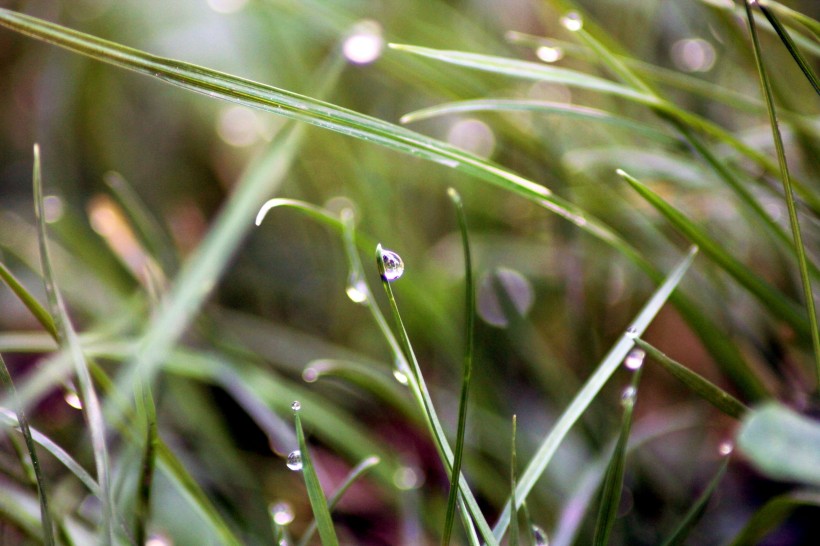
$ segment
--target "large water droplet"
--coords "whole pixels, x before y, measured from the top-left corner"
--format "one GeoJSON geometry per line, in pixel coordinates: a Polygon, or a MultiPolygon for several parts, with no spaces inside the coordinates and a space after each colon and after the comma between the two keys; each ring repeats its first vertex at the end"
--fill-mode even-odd
{"type": "Polygon", "coordinates": [[[301,410],[301,404],[298,400],[292,402],[291,407],[292,411],[296,412],[301,410]]]}
{"type": "Polygon", "coordinates": [[[625,359],[624,362],[625,367],[630,370],[635,371],[641,368],[646,355],[645,351],[639,348],[633,348],[629,353],[625,359]]]}
{"type": "Polygon", "coordinates": [[[566,29],[573,32],[581,30],[583,27],[583,20],[579,13],[573,11],[568,13],[562,17],[561,16],[560,22],[566,29]]]}
{"type": "Polygon", "coordinates": [[[636,389],[632,386],[627,386],[623,391],[621,395],[621,405],[626,408],[630,407],[634,405],[637,394],[636,389]]]}
{"type": "Polygon", "coordinates": [[[282,501],[270,505],[269,509],[272,520],[276,525],[283,526],[287,526],[294,520],[295,516],[293,509],[289,503],[282,501]]]}
{"type": "Polygon", "coordinates": [[[295,450],[288,454],[286,464],[288,468],[294,471],[301,471],[303,466],[301,453],[299,450],[295,450]]]}
{"type": "Polygon", "coordinates": [[[547,535],[545,531],[540,527],[536,525],[532,525],[531,530],[535,546],[549,546],[549,540],[547,535]]]}
{"type": "Polygon", "coordinates": [[[378,257],[379,263],[377,264],[381,277],[388,282],[394,281],[401,277],[404,271],[404,265],[400,256],[396,252],[379,247],[378,257]]]}

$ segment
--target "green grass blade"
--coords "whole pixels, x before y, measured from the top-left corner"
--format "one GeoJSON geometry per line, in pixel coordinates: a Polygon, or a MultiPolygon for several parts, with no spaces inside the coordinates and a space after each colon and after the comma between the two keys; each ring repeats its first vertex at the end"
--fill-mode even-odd
{"type": "MultiPolygon", "coordinates": [[[[92,494],[100,496],[100,490],[98,485],[92,476],[74,459],[62,448],[52,440],[37,430],[29,427],[33,442],[41,446],[59,461],[85,485],[92,494]]],[[[17,415],[3,407],[0,411],[0,422],[7,426],[16,427],[20,426],[17,415]]]]}
{"type": "Polygon", "coordinates": [[[426,108],[402,115],[401,122],[406,124],[439,116],[481,111],[519,111],[549,114],[557,114],[569,118],[604,123],[639,133],[651,137],[655,142],[671,144],[677,142],[673,137],[649,125],[609,113],[603,110],[570,104],[535,100],[515,99],[475,99],[448,103],[426,108]]]}
{"type": "MultiPolygon", "coordinates": [[[[18,403],[15,410],[17,423],[23,435],[33,471],[40,505],[41,523],[44,544],[48,546],[55,545],[54,529],[49,508],[40,462],[30,428],[24,412],[18,403]]],[[[17,396],[13,381],[1,353],[0,355],[0,383],[9,393],[16,402],[17,396]]]]}
{"type": "MultiPolygon", "coordinates": [[[[351,470],[337,490],[333,493],[328,501],[328,509],[332,512],[347,490],[361,477],[373,467],[380,463],[380,458],[372,456],[363,460],[351,470]]],[[[315,518],[310,524],[297,544],[297,546],[307,546],[311,539],[317,528],[317,523],[315,518]]]]}
{"type": "MultiPolygon", "coordinates": [[[[596,370],[589,378],[564,412],[560,416],[538,448],[535,454],[520,478],[516,493],[518,502],[523,502],[545,470],[556,450],[571,428],[584,412],[609,378],[618,368],[625,357],[634,345],[634,339],[642,334],[678,285],[694,259],[697,249],[693,246],[688,255],[669,274],[636,317],[629,329],[621,337],[601,362],[596,370]]],[[[509,501],[505,506],[493,530],[496,537],[502,537],[510,521],[511,506],[509,501]]]]}
{"type": "Polygon", "coordinates": [[[145,384],[138,388],[137,398],[142,401],[140,405],[145,439],[140,469],[135,506],[134,523],[134,536],[137,544],[145,544],[148,537],[147,530],[150,517],[151,495],[156,464],[156,454],[158,442],[157,421],[155,406],[149,389],[145,384]]]}
{"type": "Polygon", "coordinates": [[[0,277],[9,287],[43,327],[56,341],[57,338],[57,329],[51,316],[33,295],[22,285],[5,265],[0,261],[0,277]]]}
{"type": "MultiPolygon", "coordinates": [[[[764,4],[756,2],[757,6],[768,20],[801,70],[809,81],[817,94],[820,94],[820,84],[811,66],[802,54],[787,30],[780,22],[774,12],[764,4]]],[[[753,16],[749,19],[750,25],[754,25],[753,16]]]]}
{"type": "MultiPolygon", "coordinates": [[[[794,246],[797,254],[799,268],[814,353],[817,384],[820,385],[820,331],[809,272],[808,262],[803,242],[787,160],[778,122],[774,99],[767,71],[763,63],[762,53],[751,7],[747,0],[745,4],[748,23],[753,44],[753,49],[762,92],[766,103],[773,138],[780,168],[781,179],[788,211],[794,246]]],[[[816,78],[811,80],[817,90],[816,78]]]]}
{"type": "Polygon", "coordinates": [[[311,506],[317,525],[319,535],[323,546],[338,546],[338,541],[332,521],[328,504],[309,454],[301,421],[300,413],[301,405],[297,402],[293,402],[293,411],[298,442],[301,456],[302,472],[311,506]]]}
{"type": "Polygon", "coordinates": [[[519,527],[518,508],[519,504],[516,499],[517,478],[516,463],[516,446],[517,418],[514,414],[512,420],[511,450],[510,467],[510,475],[511,491],[510,495],[512,511],[511,518],[511,523],[509,529],[508,546],[518,546],[519,542],[519,527]]]}
{"type": "Polygon", "coordinates": [[[820,484],[820,422],[799,414],[775,402],[769,402],[747,413],[737,433],[737,446],[750,462],[764,474],[776,480],[795,481],[816,486],[820,484]]]}
{"type": "Polygon", "coordinates": [[[638,369],[633,374],[630,384],[622,395],[622,403],[624,408],[619,436],[605,474],[593,541],[593,546],[606,546],[609,542],[609,538],[616,519],[623,487],[627,445],[629,438],[640,379],[643,370],[639,362],[638,369]]]}
{"type": "Polygon", "coordinates": [[[617,173],[625,180],[648,202],[657,210],[677,229],[693,243],[699,246],[705,255],[724,270],[777,317],[792,326],[801,336],[809,337],[809,326],[798,305],[751,271],[743,264],[732,256],[701,227],[690,220],[682,213],[667,203],[658,195],[633,177],[619,169],[617,173]]]}
{"type": "Polygon", "coordinates": [[[34,147],[34,173],[33,178],[35,209],[37,218],[40,253],[46,290],[57,330],[59,334],[60,343],[69,353],[74,364],[82,398],[84,415],[88,424],[97,473],[97,480],[100,487],[103,518],[101,543],[113,545],[115,538],[114,503],[111,488],[109,459],[105,436],[105,426],[99,401],[80,342],[68,316],[63,300],[55,279],[48,248],[43,199],[39,152],[39,147],[34,147]]]}
{"type": "Polygon", "coordinates": [[[687,387],[722,412],[736,419],[741,419],[749,408],[726,391],[715,385],[705,378],[669,357],[653,346],[639,338],[634,342],[666,370],[687,387]]]}
{"type": "Polygon", "coordinates": [[[448,194],[456,209],[459,227],[461,232],[465,269],[465,343],[463,371],[459,403],[458,419],[456,439],[445,522],[442,544],[447,546],[450,540],[455,513],[459,488],[458,483],[462,465],[470,383],[472,375],[474,344],[475,298],[475,289],[472,270],[472,263],[466,217],[461,197],[455,189],[449,188],[448,194]]]}
{"type": "Polygon", "coordinates": [[[783,17],[799,24],[811,31],[816,37],[820,38],[820,21],[809,16],[801,12],[792,9],[779,2],[772,0],[766,0],[765,5],[761,6],[773,12],[777,12],[783,17]]]}
{"type": "Polygon", "coordinates": [[[701,519],[706,510],[709,501],[712,497],[723,477],[730,461],[730,456],[726,454],[715,475],[709,483],[706,488],[691,506],[674,532],[665,540],[662,546],[681,546],[688,536],[691,531],[701,519]]]}
{"type": "Polygon", "coordinates": [[[733,539],[729,546],[754,546],[760,544],[767,534],[778,527],[793,511],[801,507],[807,507],[820,508],[820,495],[815,491],[802,490],[788,493],[772,498],[749,519],[744,527],[733,539]]]}

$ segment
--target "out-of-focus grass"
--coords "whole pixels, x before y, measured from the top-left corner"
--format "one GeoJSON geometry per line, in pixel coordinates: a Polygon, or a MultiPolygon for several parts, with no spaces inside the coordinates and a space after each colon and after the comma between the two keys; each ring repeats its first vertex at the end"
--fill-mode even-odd
{"type": "MultiPolygon", "coordinates": [[[[698,375],[697,386],[679,383],[647,359],[631,435],[654,439],[618,449],[625,499],[611,525],[613,543],[658,544],[690,520],[692,543],[727,543],[744,528],[746,538],[773,529],[772,541],[809,536],[805,522],[784,515],[817,499],[768,481],[735,456],[720,483],[711,482],[720,445],[732,436],[734,423],[698,397],[731,395],[746,405],[769,395],[811,415],[817,381],[797,262],[783,235],[790,231],[773,141],[742,6],[716,2],[526,2],[483,3],[259,0],[192,2],[86,0],[79,2],[6,2],[1,6],[144,51],[259,81],[396,124],[409,112],[421,111],[407,128],[442,142],[426,141],[437,154],[460,148],[554,192],[555,201],[541,201],[536,192],[486,184],[468,173],[312,126],[300,125],[301,141],[281,138],[289,128],[276,115],[186,92],[0,28],[0,259],[15,289],[0,288],[0,348],[38,441],[65,450],[39,453],[58,541],[89,539],[106,519],[132,525],[145,437],[126,430],[135,423],[122,382],[94,381],[104,403],[113,499],[100,505],[66,460],[92,468],[100,448],[88,448],[93,427],[65,403],[74,360],[37,331],[50,326],[32,298],[45,302],[31,189],[31,144],[41,144],[45,216],[56,284],[74,324],[85,356],[113,379],[148,350],[154,352],[158,450],[146,531],[176,544],[273,541],[268,505],[286,500],[296,513],[287,535],[300,538],[313,519],[303,481],[285,467],[283,457],[297,447],[289,404],[300,399],[307,444],[320,484],[330,493],[361,459],[377,454],[382,462],[349,489],[331,515],[340,543],[390,544],[438,542],[445,524],[448,477],[412,392],[394,380],[395,357],[369,310],[346,297],[353,229],[368,283],[379,282],[370,257],[376,240],[401,254],[407,269],[394,288],[404,326],[441,426],[455,445],[465,340],[463,250],[446,187],[458,188],[469,224],[478,311],[462,471],[480,514],[492,527],[509,497],[510,416],[517,414],[517,466],[526,470],[574,396],[692,241],[702,245],[702,254],[645,334],[646,341],[698,375]],[[253,231],[252,216],[232,218],[238,231],[214,252],[216,269],[186,275],[221,232],[219,215],[238,194],[254,214],[267,196],[303,200],[333,215],[332,228],[288,207],[272,213],[253,231]],[[586,86],[556,77],[524,79],[461,67],[387,48],[387,42],[532,63],[539,75],[559,66],[586,86]],[[182,289],[194,305],[160,328],[169,297],[182,289]],[[500,266],[518,272],[525,281],[486,291],[500,266]],[[345,48],[365,50],[370,43],[381,46],[373,63],[345,61],[345,48]],[[259,170],[260,159],[287,140],[277,171],[259,170]],[[639,195],[614,172],[620,167],[649,189],[639,195]],[[347,62],[322,92],[328,59],[347,62]],[[582,15],[582,34],[560,22],[573,9],[582,15]],[[697,145],[668,120],[669,115],[686,123],[697,145]],[[703,489],[715,486],[718,493],[704,507],[703,489]],[[555,203],[569,203],[580,217],[555,208],[555,203]],[[178,286],[186,278],[210,281],[178,286]]],[[[806,61],[801,68],[757,9],[762,54],[777,110],[811,282],[820,256],[818,100],[806,71],[817,67],[816,5],[807,1],[770,5],[806,61]]],[[[596,487],[619,424],[619,395],[630,379],[618,370],[599,393],[590,396],[538,472],[519,474],[517,503],[560,544],[593,540],[596,487]],[[585,499],[580,514],[567,509],[572,499],[585,499]]],[[[37,494],[6,437],[0,440],[1,541],[38,540],[37,494]]],[[[468,541],[457,517],[453,544],[468,541]]],[[[386,138],[399,138],[404,130],[383,125],[386,138]]],[[[386,309],[380,290],[367,304],[386,309]]],[[[0,405],[14,410],[13,398],[3,392],[0,405]]],[[[15,435],[10,414],[3,433],[15,435]]]]}

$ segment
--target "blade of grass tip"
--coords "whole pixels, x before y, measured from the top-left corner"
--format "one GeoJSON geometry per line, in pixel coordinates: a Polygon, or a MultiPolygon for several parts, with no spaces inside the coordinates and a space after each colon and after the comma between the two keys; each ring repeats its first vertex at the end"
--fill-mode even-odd
{"type": "Polygon", "coordinates": [[[752,515],[743,528],[733,539],[729,546],[754,546],[759,544],[768,533],[780,526],[782,522],[798,508],[803,507],[820,507],[820,494],[815,491],[802,490],[784,494],[771,499],[760,509],[752,515]]]}
{"type": "Polygon", "coordinates": [[[18,425],[23,435],[33,471],[40,505],[41,521],[43,541],[47,546],[55,545],[54,534],[54,529],[48,504],[47,494],[39,460],[29,424],[24,412],[18,403],[16,391],[10,374],[3,358],[0,353],[0,382],[10,394],[16,405],[15,413],[18,425]]]}
{"type": "Polygon", "coordinates": [[[796,45],[785,27],[780,22],[774,12],[763,3],[758,2],[754,2],[770,23],[799,67],[811,84],[817,94],[820,94],[820,84],[810,65],[796,45]]]}
{"type": "Polygon", "coordinates": [[[705,255],[718,265],[776,316],[787,323],[804,337],[810,337],[808,322],[802,314],[799,306],[757,275],[735,258],[701,227],[670,205],[649,188],[621,169],[617,169],[616,173],[631,185],[633,189],[665,217],[677,229],[691,241],[699,246],[705,255]]]}
{"type": "Polygon", "coordinates": [[[635,338],[635,343],[666,370],[687,387],[723,413],[736,419],[740,419],[750,409],[730,394],[680,363],[670,358],[655,347],[639,338],[635,338]]]}
{"type": "Polygon", "coordinates": [[[304,479],[309,500],[317,526],[322,546],[338,546],[338,542],[325,495],[323,491],[308,451],[300,416],[301,405],[297,400],[292,405],[299,448],[301,470],[304,479]]]}
{"type": "MultiPolygon", "coordinates": [[[[394,257],[385,254],[385,250],[378,244],[376,250],[376,262],[382,282],[399,334],[398,341],[388,326],[377,305],[371,305],[370,309],[382,332],[394,352],[394,356],[408,372],[408,385],[421,408],[429,429],[446,470],[452,470],[453,453],[437,415],[402,320],[390,283],[397,278],[394,257]],[[387,266],[390,266],[390,276],[387,275],[387,266]]],[[[472,533],[470,518],[474,521],[484,541],[491,546],[496,546],[498,541],[483,515],[463,475],[458,476],[460,491],[470,517],[463,513],[462,519],[468,530],[468,535],[472,533]]]]}
{"type": "Polygon", "coordinates": [[[51,316],[33,295],[22,285],[5,265],[0,261],[0,277],[9,287],[43,327],[56,341],[57,338],[57,331],[51,316]]]}
{"type": "MultiPolygon", "coordinates": [[[[380,463],[379,457],[372,456],[363,460],[351,470],[337,490],[333,493],[328,501],[328,509],[332,512],[347,490],[361,477],[373,467],[380,463]]],[[[305,531],[301,539],[297,542],[296,546],[307,546],[311,539],[317,528],[317,522],[314,518],[305,531]]]]}
{"type": "Polygon", "coordinates": [[[614,525],[620,504],[623,486],[627,444],[630,433],[635,404],[637,400],[638,388],[642,372],[642,363],[643,355],[635,357],[642,361],[630,364],[628,359],[633,358],[631,354],[627,358],[627,366],[634,371],[630,384],[622,393],[621,402],[624,409],[622,419],[619,436],[605,474],[593,541],[593,546],[607,546],[614,525]]]}
{"type": "Polygon", "coordinates": [[[781,179],[793,238],[793,242],[797,255],[801,280],[803,288],[806,309],[808,316],[815,362],[818,389],[820,389],[820,333],[808,265],[799,222],[789,170],[778,122],[774,99],[767,71],[764,65],[761,48],[751,7],[751,0],[747,0],[744,4],[746,9],[747,20],[752,39],[754,55],[759,77],[761,90],[764,96],[770,121],[771,129],[781,172],[781,179]]]}
{"type": "MultiPolygon", "coordinates": [[[[670,273],[638,314],[632,324],[619,339],[560,416],[538,448],[535,454],[519,479],[516,495],[519,503],[525,499],[545,470],[556,450],[573,425],[580,417],[612,374],[616,371],[634,345],[634,340],[643,333],[675,289],[690,266],[697,252],[697,247],[692,247],[687,255],[670,273]]],[[[508,500],[493,530],[493,534],[498,538],[503,535],[510,521],[511,506],[508,500]]]]}
{"type": "Polygon", "coordinates": [[[445,522],[442,544],[447,546],[450,541],[457,501],[463,456],[469,393],[472,373],[474,342],[475,292],[468,232],[463,203],[461,197],[455,189],[449,187],[448,194],[456,209],[459,227],[461,233],[465,267],[465,345],[456,439],[445,522]]]}
{"type": "Polygon", "coordinates": [[[60,345],[68,351],[74,364],[82,398],[83,411],[90,433],[101,496],[103,518],[102,522],[103,534],[101,542],[105,544],[114,544],[114,504],[110,486],[110,470],[105,435],[105,426],[100,405],[78,337],[72,326],[55,279],[48,248],[43,199],[39,146],[34,145],[34,171],[33,178],[35,209],[37,219],[40,254],[46,290],[59,336],[60,345]]]}
{"type": "Polygon", "coordinates": [[[512,510],[508,541],[508,546],[518,546],[519,542],[519,522],[516,495],[517,480],[516,479],[516,444],[517,422],[517,417],[514,413],[512,420],[511,451],[510,476],[511,490],[510,494],[512,510]]]}
{"type": "Polygon", "coordinates": [[[683,544],[691,531],[701,519],[705,512],[709,501],[712,497],[723,477],[728,466],[730,459],[729,453],[724,454],[723,460],[714,476],[710,481],[706,488],[692,505],[685,515],[676,529],[664,542],[662,546],[679,546],[683,544]]]}

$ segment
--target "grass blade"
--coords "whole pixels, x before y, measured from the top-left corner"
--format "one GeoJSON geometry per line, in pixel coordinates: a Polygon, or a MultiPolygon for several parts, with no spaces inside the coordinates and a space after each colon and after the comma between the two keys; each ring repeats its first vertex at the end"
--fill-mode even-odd
{"type": "MultiPolygon", "coordinates": [[[[601,362],[596,370],[589,378],[567,408],[558,419],[546,437],[541,443],[532,459],[519,479],[516,495],[519,504],[524,501],[543,473],[561,442],[592,401],[609,378],[617,369],[634,344],[634,339],[643,333],[682,279],[692,262],[697,251],[693,246],[688,255],[670,273],[636,317],[629,329],[621,337],[601,362]]],[[[509,501],[505,506],[493,530],[496,537],[502,537],[510,522],[511,506],[509,501]]]]}
{"type": "Polygon", "coordinates": [[[722,479],[729,464],[730,458],[727,453],[718,469],[715,475],[702,493],[689,509],[676,529],[663,544],[662,546],[679,546],[683,544],[691,530],[695,527],[702,517],[706,510],[709,501],[712,497],[722,479]]]}
{"type": "Polygon", "coordinates": [[[101,543],[106,544],[114,544],[114,503],[111,490],[110,471],[105,435],[105,426],[99,401],[79,339],[71,324],[60,292],[55,280],[48,249],[43,199],[39,152],[39,146],[34,146],[34,173],[33,177],[35,210],[37,218],[40,252],[46,290],[59,336],[60,345],[68,351],[74,364],[82,398],[83,411],[89,428],[97,473],[97,480],[100,487],[103,516],[101,543]]]}
{"type": "MultiPolygon", "coordinates": [[[[773,10],[763,4],[756,2],[757,7],[758,7],[770,23],[799,67],[811,84],[816,93],[820,94],[820,84],[810,65],[796,45],[785,27],[780,22],[773,10]]],[[[752,16],[749,20],[750,26],[754,24],[752,16]]]]}
{"type": "Polygon", "coordinates": [[[761,543],[765,536],[780,525],[795,509],[802,507],[820,507],[820,495],[815,491],[795,491],[778,496],[770,500],[751,517],[743,528],[733,539],[729,546],[754,546],[761,543]]]}
{"type": "MultiPolygon", "coordinates": [[[[820,333],[809,271],[808,263],[803,242],[787,160],[777,118],[773,95],[768,75],[763,62],[761,48],[751,7],[748,0],[745,3],[747,19],[753,44],[753,49],[762,92],[766,103],[773,138],[780,168],[780,173],[788,212],[794,247],[796,251],[811,335],[815,361],[816,377],[818,385],[820,385],[820,333]]],[[[818,90],[816,79],[810,78],[816,90],[818,90]]]]}
{"type": "Polygon", "coordinates": [[[776,316],[791,326],[804,337],[809,337],[809,326],[798,305],[751,271],[743,264],[732,256],[701,227],[690,220],[682,213],[667,203],[654,192],[621,169],[616,172],[625,180],[648,202],[693,243],[699,246],[704,254],[729,274],[742,286],[776,316]]]}
{"type": "Polygon", "coordinates": [[[516,472],[516,445],[517,417],[513,414],[512,421],[511,456],[510,463],[510,473],[511,491],[510,495],[512,511],[511,522],[509,530],[508,546],[518,546],[519,542],[519,532],[518,503],[516,499],[516,489],[517,485],[516,472]]]}
{"type": "Polygon", "coordinates": [[[134,519],[134,536],[137,544],[145,544],[147,539],[147,529],[150,516],[151,500],[151,494],[156,463],[156,456],[158,441],[156,409],[148,385],[142,385],[137,394],[137,398],[142,401],[140,406],[144,431],[145,439],[137,490],[134,519]]]}
{"type": "Polygon", "coordinates": [[[43,327],[53,338],[57,339],[57,329],[51,316],[33,295],[31,295],[4,264],[0,261],[0,277],[9,287],[43,327]]]}
{"type": "Polygon", "coordinates": [[[637,363],[637,369],[633,374],[631,382],[622,395],[622,403],[624,408],[619,436],[605,474],[601,496],[601,500],[593,540],[593,546],[606,546],[609,542],[609,538],[616,519],[622,493],[627,445],[631,428],[635,402],[637,401],[637,391],[642,373],[641,363],[637,363]]]}
{"type": "Polygon", "coordinates": [[[450,188],[448,194],[456,208],[459,226],[461,234],[465,268],[465,347],[461,388],[460,394],[456,442],[451,473],[450,488],[447,506],[442,544],[446,546],[449,544],[456,507],[459,487],[458,478],[461,473],[466,425],[469,391],[472,374],[474,343],[475,297],[475,289],[472,270],[472,263],[466,219],[462,200],[458,192],[450,188]]]}
{"type": "Polygon", "coordinates": [[[702,376],[684,366],[666,355],[653,346],[639,338],[634,341],[642,349],[678,380],[695,393],[724,413],[736,419],[741,419],[749,408],[734,397],[702,376]]]}
{"type": "MultiPolygon", "coordinates": [[[[48,546],[55,545],[54,528],[49,509],[47,496],[39,459],[30,427],[23,410],[18,401],[15,411],[17,423],[23,435],[33,471],[40,505],[41,522],[43,541],[48,546]]],[[[0,353],[0,383],[10,394],[13,400],[17,401],[17,396],[13,381],[4,360],[0,353]]]]}
{"type": "Polygon", "coordinates": [[[794,481],[814,485],[820,485],[820,422],[801,415],[775,402],[769,402],[747,413],[737,433],[737,445],[746,457],[764,474],[776,480],[794,481]]]}
{"type": "Polygon", "coordinates": [[[338,539],[335,532],[327,502],[307,448],[299,411],[302,405],[295,401],[292,406],[294,415],[297,436],[301,457],[301,470],[306,486],[308,496],[317,526],[321,541],[323,546],[338,546],[338,539]]]}
{"type": "MultiPolygon", "coordinates": [[[[350,487],[355,482],[373,467],[380,463],[380,459],[374,455],[363,460],[350,471],[340,486],[333,494],[328,501],[328,510],[332,512],[345,493],[350,487]]],[[[317,521],[314,519],[310,524],[297,544],[297,546],[307,546],[311,539],[317,528],[317,521]]]]}

